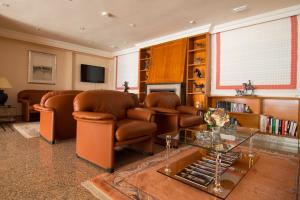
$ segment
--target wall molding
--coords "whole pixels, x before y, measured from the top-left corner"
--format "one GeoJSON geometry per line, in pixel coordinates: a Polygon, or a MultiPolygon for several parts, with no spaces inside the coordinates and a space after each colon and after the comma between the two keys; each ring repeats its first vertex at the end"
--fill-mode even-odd
{"type": "Polygon", "coordinates": [[[139,48],[137,47],[133,47],[131,48],[125,49],[118,51],[113,52],[112,55],[113,56],[119,56],[129,54],[134,53],[139,51],[139,48]]]}
{"type": "Polygon", "coordinates": [[[16,31],[10,30],[11,29],[0,28],[0,36],[2,37],[19,40],[33,43],[38,44],[50,46],[73,51],[78,52],[90,54],[109,58],[112,58],[113,56],[112,52],[105,51],[98,49],[88,47],[71,43],[61,41],[35,35],[16,31]]]}
{"type": "Polygon", "coordinates": [[[300,4],[298,5],[268,12],[261,14],[249,17],[239,20],[237,20],[217,25],[214,26],[211,32],[213,34],[220,32],[222,32],[240,28],[253,25],[267,22],[284,18],[289,17],[300,14],[300,4]]]}
{"type": "Polygon", "coordinates": [[[208,24],[206,25],[200,26],[195,28],[189,29],[175,33],[152,39],[138,43],[135,44],[135,47],[142,48],[149,46],[151,46],[178,39],[204,33],[209,32],[211,25],[212,24],[208,24]]]}

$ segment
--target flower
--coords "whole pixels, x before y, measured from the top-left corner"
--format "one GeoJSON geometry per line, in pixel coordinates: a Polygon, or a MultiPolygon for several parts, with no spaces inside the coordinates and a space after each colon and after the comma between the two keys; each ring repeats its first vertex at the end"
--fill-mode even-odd
{"type": "Polygon", "coordinates": [[[218,108],[209,108],[207,112],[208,113],[205,113],[204,119],[209,125],[214,126],[223,127],[226,123],[230,121],[230,117],[229,116],[225,111],[224,109],[218,108]]]}

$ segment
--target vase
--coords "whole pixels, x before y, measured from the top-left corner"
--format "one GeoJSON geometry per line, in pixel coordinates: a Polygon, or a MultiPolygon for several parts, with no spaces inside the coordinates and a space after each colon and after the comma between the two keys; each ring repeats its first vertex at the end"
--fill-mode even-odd
{"type": "Polygon", "coordinates": [[[220,133],[220,128],[222,127],[217,126],[213,126],[212,129],[213,132],[216,133],[220,133]]]}

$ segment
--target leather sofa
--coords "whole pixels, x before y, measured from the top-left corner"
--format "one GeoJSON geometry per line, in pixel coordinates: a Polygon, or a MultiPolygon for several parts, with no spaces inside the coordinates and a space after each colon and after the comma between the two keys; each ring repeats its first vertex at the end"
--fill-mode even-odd
{"type": "MultiPolygon", "coordinates": [[[[39,114],[33,107],[33,105],[38,103],[40,102],[42,97],[48,92],[50,92],[47,90],[22,90],[24,91],[20,91],[17,96],[18,102],[22,104],[22,115],[23,121],[25,121],[27,122],[32,120],[33,115],[34,115],[38,116],[39,114]]],[[[39,118],[34,118],[37,119],[39,118]]]]}
{"type": "Polygon", "coordinates": [[[112,172],[114,168],[114,150],[119,147],[126,146],[132,147],[150,154],[153,154],[153,147],[154,137],[157,127],[154,122],[154,112],[144,108],[138,108],[137,96],[132,94],[117,91],[103,90],[94,90],[80,93],[74,100],[74,111],[73,115],[77,122],[76,152],[78,157],[82,158],[106,169],[107,171],[112,172]]]}
{"type": "Polygon", "coordinates": [[[54,91],[46,93],[42,98],[39,104],[34,104],[34,109],[40,113],[40,133],[42,137],[52,144],[57,140],[72,138],[76,137],[76,121],[74,120],[72,115],[73,111],[73,101],[76,95],[82,91],[68,90],[64,91],[54,91]]]}
{"type": "Polygon", "coordinates": [[[198,110],[194,107],[190,106],[181,105],[179,97],[175,93],[169,92],[155,92],[147,95],[144,102],[144,106],[156,112],[155,117],[155,121],[158,127],[157,134],[166,134],[164,133],[173,134],[177,134],[178,130],[182,128],[185,128],[194,126],[199,125],[203,122],[202,117],[197,115],[198,110]]]}

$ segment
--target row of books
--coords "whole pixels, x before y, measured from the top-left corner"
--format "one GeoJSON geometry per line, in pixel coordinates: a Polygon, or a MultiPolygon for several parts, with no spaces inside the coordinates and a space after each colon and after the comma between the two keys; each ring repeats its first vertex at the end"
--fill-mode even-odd
{"type": "Polygon", "coordinates": [[[246,104],[230,102],[226,101],[217,101],[216,106],[218,108],[223,108],[225,111],[230,112],[246,112],[246,108],[247,106],[246,104]]]}
{"type": "Polygon", "coordinates": [[[278,119],[273,117],[264,115],[260,115],[260,131],[263,132],[264,132],[277,135],[282,135],[287,136],[285,135],[292,136],[296,136],[297,127],[298,123],[294,121],[278,119]]]}

